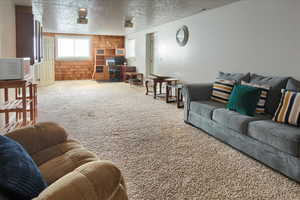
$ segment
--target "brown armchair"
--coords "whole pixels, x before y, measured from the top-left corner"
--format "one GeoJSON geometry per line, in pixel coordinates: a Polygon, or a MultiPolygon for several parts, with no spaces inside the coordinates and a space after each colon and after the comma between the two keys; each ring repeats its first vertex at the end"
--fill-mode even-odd
{"type": "Polygon", "coordinates": [[[66,199],[83,200],[126,200],[128,199],[124,180],[119,169],[114,165],[107,161],[99,161],[95,154],[88,151],[77,141],[68,139],[68,135],[63,128],[54,123],[40,123],[35,126],[16,130],[5,135],[19,142],[27,151],[29,153],[40,169],[42,175],[49,186],[43,191],[33,200],[61,200],[66,199]]]}

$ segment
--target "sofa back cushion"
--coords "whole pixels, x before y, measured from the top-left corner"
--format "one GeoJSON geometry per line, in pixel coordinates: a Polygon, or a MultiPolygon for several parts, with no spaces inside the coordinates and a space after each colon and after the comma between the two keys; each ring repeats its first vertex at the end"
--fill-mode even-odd
{"type": "Polygon", "coordinates": [[[300,92],[300,81],[296,80],[292,78],[290,78],[287,83],[286,89],[288,90],[297,91],[295,92],[300,92]]]}
{"type": "Polygon", "coordinates": [[[9,138],[5,136],[0,136],[0,191],[5,192],[4,196],[6,196],[10,199],[16,199],[29,200],[39,195],[39,193],[45,189],[47,185],[43,179],[39,169],[29,155],[23,148],[20,144],[9,138]]]}
{"type": "Polygon", "coordinates": [[[217,78],[218,79],[229,80],[233,80],[237,83],[241,83],[239,82],[244,81],[249,82],[250,77],[250,73],[245,73],[247,74],[241,73],[231,73],[219,72],[217,78]]]}
{"type": "Polygon", "coordinates": [[[273,115],[275,112],[280,101],[281,95],[281,89],[284,89],[286,86],[289,77],[282,77],[264,76],[256,74],[251,74],[249,82],[254,84],[261,85],[266,85],[270,87],[266,103],[266,112],[273,115]]]}

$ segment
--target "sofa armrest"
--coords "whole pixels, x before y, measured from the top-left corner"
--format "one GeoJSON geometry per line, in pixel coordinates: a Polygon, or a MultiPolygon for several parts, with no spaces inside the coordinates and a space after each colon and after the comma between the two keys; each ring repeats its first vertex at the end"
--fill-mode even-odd
{"type": "Polygon", "coordinates": [[[202,101],[209,100],[211,95],[213,83],[204,83],[202,84],[185,84],[183,87],[182,93],[184,98],[184,121],[188,123],[189,119],[189,115],[190,105],[191,101],[199,101],[204,100],[202,101]]]}
{"type": "Polygon", "coordinates": [[[185,84],[183,88],[183,94],[185,98],[186,103],[188,104],[192,101],[209,100],[210,98],[213,84],[211,83],[205,83],[201,84],[185,84]]]}
{"type": "Polygon", "coordinates": [[[106,161],[93,161],[85,164],[64,176],[52,184],[47,188],[37,197],[32,200],[51,200],[66,199],[87,200],[85,199],[94,200],[128,200],[125,184],[123,178],[119,169],[111,163],[106,161]]]}
{"type": "Polygon", "coordinates": [[[51,122],[46,122],[42,123],[39,123],[33,126],[28,127],[20,129],[18,129],[7,134],[5,135],[15,140],[21,144],[27,151],[30,155],[34,154],[50,147],[64,142],[67,141],[67,134],[65,130],[63,128],[56,124],[51,122]]]}

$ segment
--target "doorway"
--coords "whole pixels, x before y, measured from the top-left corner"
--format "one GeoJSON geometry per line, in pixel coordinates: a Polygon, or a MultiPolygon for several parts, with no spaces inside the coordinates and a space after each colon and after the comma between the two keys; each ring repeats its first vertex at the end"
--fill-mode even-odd
{"type": "Polygon", "coordinates": [[[158,62],[157,61],[158,46],[157,43],[158,35],[155,31],[154,33],[148,33],[146,36],[146,77],[147,77],[151,74],[155,73],[156,71],[158,62]]]}

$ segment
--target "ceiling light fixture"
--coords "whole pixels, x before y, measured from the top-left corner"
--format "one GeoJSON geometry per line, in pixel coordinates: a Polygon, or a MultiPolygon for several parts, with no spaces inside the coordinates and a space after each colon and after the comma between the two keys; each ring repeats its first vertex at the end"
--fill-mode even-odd
{"type": "Polygon", "coordinates": [[[124,27],[127,28],[133,28],[134,25],[133,20],[135,18],[131,17],[127,17],[125,18],[124,27]]]}
{"type": "Polygon", "coordinates": [[[80,24],[87,24],[88,22],[88,18],[87,16],[88,12],[87,8],[80,8],[78,12],[78,16],[77,23],[80,24]]]}

